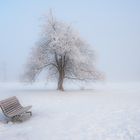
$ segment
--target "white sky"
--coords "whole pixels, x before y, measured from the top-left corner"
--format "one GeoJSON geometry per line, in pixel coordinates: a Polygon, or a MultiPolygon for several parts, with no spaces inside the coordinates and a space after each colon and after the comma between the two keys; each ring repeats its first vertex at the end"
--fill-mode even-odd
{"type": "Polygon", "coordinates": [[[36,41],[38,41],[41,30],[41,26],[44,21],[42,17],[51,9],[53,10],[57,18],[73,25],[81,34],[85,40],[90,43],[97,52],[98,58],[97,64],[100,70],[106,74],[107,81],[140,81],[140,1],[138,0],[72,0],[68,1],[64,0],[29,0],[14,0],[12,1],[8,0],[0,1],[0,80],[4,79],[4,76],[8,80],[16,80],[22,72],[28,56],[29,56],[30,50],[34,45],[36,41]]]}

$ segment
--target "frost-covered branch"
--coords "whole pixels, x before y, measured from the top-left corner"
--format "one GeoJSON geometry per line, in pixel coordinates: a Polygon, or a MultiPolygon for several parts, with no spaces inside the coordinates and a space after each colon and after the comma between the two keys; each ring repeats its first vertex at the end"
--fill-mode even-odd
{"type": "Polygon", "coordinates": [[[63,90],[63,82],[66,77],[66,79],[83,80],[96,80],[100,79],[100,77],[101,73],[96,70],[95,67],[95,55],[93,50],[91,50],[89,45],[86,41],[81,38],[79,34],[72,29],[72,27],[60,21],[53,17],[49,17],[44,27],[44,31],[40,39],[35,47],[34,47],[28,62],[27,69],[25,73],[26,77],[30,80],[35,79],[40,74],[43,69],[47,70],[50,74],[51,76],[51,73],[56,73],[53,75],[55,75],[58,81],[58,89],[63,90]]]}

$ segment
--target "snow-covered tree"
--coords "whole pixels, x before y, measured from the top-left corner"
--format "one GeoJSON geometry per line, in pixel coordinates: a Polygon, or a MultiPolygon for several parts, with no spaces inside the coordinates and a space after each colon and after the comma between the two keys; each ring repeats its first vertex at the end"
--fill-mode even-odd
{"type": "Polygon", "coordinates": [[[47,70],[50,78],[50,76],[57,79],[58,83],[58,90],[64,90],[63,87],[63,83],[65,79],[82,80],[98,80],[101,78],[101,74],[96,70],[94,64],[95,60],[94,58],[95,54],[94,53],[90,48],[89,44],[87,44],[85,40],[83,40],[77,32],[75,32],[71,26],[62,22],[58,20],[52,16],[49,16],[44,26],[42,35],[40,39],[32,50],[31,55],[28,61],[24,77],[25,78],[29,81],[35,81],[36,77],[44,70],[47,70]]]}

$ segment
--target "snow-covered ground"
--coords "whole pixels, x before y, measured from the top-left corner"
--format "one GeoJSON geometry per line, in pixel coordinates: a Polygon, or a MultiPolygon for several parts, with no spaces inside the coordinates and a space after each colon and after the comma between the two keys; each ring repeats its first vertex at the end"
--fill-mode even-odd
{"type": "MultiPolygon", "coordinates": [[[[36,84],[31,86],[12,83],[6,84],[0,84],[0,100],[15,95],[19,98],[20,102],[24,105],[32,105],[33,116],[29,119],[21,123],[11,123],[5,124],[3,115],[0,111],[0,140],[140,140],[140,83],[114,84],[95,84],[92,88],[83,90],[67,90],[64,92],[60,92],[53,90],[47,90],[45,86],[40,84],[36,84]]],[[[82,86],[81,89],[85,89],[82,86]]]]}

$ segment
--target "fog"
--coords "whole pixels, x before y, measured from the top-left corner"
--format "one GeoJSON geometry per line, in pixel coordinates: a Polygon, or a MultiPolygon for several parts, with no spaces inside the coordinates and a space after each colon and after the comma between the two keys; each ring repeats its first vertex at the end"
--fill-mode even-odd
{"type": "Polygon", "coordinates": [[[56,17],[66,22],[71,24],[74,28],[78,30],[83,38],[91,45],[96,52],[97,58],[97,66],[101,71],[105,73],[106,81],[115,82],[123,82],[140,81],[140,7],[140,1],[136,0],[105,0],[107,1],[101,0],[82,0],[73,1],[75,0],[68,1],[60,0],[62,1],[52,0],[53,1],[43,0],[30,1],[24,0],[19,1],[16,0],[12,1],[4,1],[0,3],[0,69],[0,81],[17,81],[24,70],[25,64],[29,55],[31,49],[39,39],[42,29],[42,25],[44,22],[44,17],[51,8],[56,17]]]}

